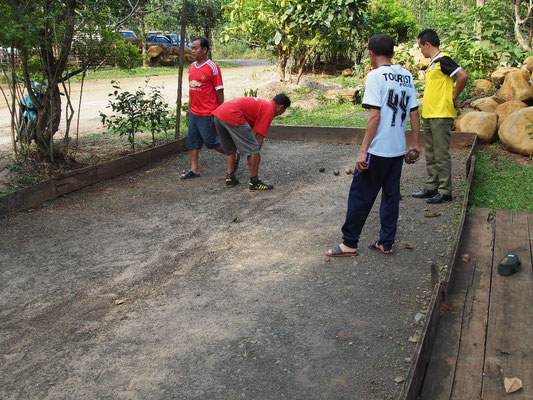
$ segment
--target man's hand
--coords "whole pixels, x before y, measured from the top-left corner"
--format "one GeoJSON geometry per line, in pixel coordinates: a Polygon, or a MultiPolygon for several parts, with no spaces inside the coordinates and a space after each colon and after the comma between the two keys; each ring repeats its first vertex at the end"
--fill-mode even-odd
{"type": "Polygon", "coordinates": [[[367,169],[368,167],[367,159],[368,155],[367,151],[360,150],[356,160],[355,166],[357,170],[357,171],[361,172],[367,169]]]}
{"type": "Polygon", "coordinates": [[[413,163],[419,161],[421,157],[422,153],[419,147],[420,146],[416,146],[412,145],[406,152],[405,154],[407,154],[411,151],[413,150],[417,152],[419,155],[417,159],[413,160],[413,163]]]}

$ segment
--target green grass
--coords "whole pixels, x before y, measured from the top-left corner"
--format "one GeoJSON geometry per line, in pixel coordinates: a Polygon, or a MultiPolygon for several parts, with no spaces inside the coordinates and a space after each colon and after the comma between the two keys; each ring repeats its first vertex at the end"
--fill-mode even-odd
{"type": "Polygon", "coordinates": [[[478,149],[475,153],[476,157],[475,171],[472,186],[470,197],[470,205],[474,207],[499,209],[533,211],[533,192],[532,188],[533,176],[533,166],[529,165],[521,165],[505,160],[496,153],[491,154],[478,149]]]}
{"type": "Polygon", "coordinates": [[[320,80],[329,83],[341,84],[344,89],[349,87],[354,88],[362,84],[362,79],[358,76],[351,76],[347,77],[340,75],[324,75],[320,77],[320,80]]]}
{"type": "MultiPolygon", "coordinates": [[[[139,67],[130,70],[115,68],[104,68],[96,70],[97,71],[90,70],[85,78],[86,80],[97,79],[116,79],[136,77],[147,77],[163,75],[178,75],[178,67],[154,67],[145,68],[139,67]]],[[[216,62],[222,68],[230,68],[238,66],[232,62],[216,62]]],[[[71,80],[74,82],[81,82],[81,74],[74,76],[71,80]]],[[[184,66],[184,71],[188,71],[189,64],[184,66]]]]}
{"type": "Polygon", "coordinates": [[[316,109],[308,111],[299,109],[293,109],[286,115],[282,115],[274,120],[274,124],[281,125],[325,126],[365,127],[367,118],[368,112],[360,106],[348,102],[339,104],[335,102],[326,101],[316,109]]]}

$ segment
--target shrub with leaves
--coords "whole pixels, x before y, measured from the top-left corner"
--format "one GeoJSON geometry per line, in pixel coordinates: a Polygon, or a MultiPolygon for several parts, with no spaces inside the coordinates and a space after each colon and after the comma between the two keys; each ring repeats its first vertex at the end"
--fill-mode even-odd
{"type": "Polygon", "coordinates": [[[135,151],[135,134],[143,131],[148,130],[152,133],[153,144],[155,145],[155,134],[168,131],[173,125],[168,106],[164,101],[159,88],[146,86],[138,88],[134,93],[127,91],[121,91],[118,81],[111,81],[115,92],[108,94],[115,99],[110,101],[108,107],[116,114],[109,116],[101,112],[100,113],[102,124],[109,129],[119,133],[120,136],[127,135],[133,151],[135,151]]]}
{"type": "Polygon", "coordinates": [[[514,42],[512,27],[504,17],[507,11],[506,6],[500,2],[491,2],[482,7],[477,7],[467,10],[461,10],[448,16],[443,20],[441,41],[445,43],[444,50],[448,51],[454,59],[469,73],[472,78],[484,78],[501,64],[512,66],[518,65],[526,56],[525,52],[514,42]]]}

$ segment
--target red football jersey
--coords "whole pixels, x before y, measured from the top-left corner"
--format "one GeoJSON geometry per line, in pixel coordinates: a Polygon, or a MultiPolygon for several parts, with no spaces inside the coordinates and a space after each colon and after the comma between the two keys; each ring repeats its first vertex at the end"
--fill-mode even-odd
{"type": "Polygon", "coordinates": [[[220,69],[216,63],[211,60],[208,60],[199,66],[196,61],[189,66],[189,111],[196,115],[203,116],[208,116],[212,115],[212,111],[218,107],[216,95],[216,91],[223,89],[223,83],[220,69]]]}
{"type": "Polygon", "coordinates": [[[272,121],[275,116],[275,104],[273,100],[265,100],[252,97],[243,97],[231,100],[220,105],[213,113],[214,116],[227,123],[235,126],[248,123],[255,132],[265,137],[272,121]]]}

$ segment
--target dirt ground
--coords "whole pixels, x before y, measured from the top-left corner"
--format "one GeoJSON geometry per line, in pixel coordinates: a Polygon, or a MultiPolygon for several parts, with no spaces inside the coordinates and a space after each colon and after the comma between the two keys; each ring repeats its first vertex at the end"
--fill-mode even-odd
{"type": "Polygon", "coordinates": [[[395,379],[406,375],[415,346],[408,338],[416,335],[422,323],[415,323],[415,315],[427,307],[431,262],[443,267],[451,250],[464,178],[465,152],[453,152],[455,202],[431,206],[408,195],[420,187],[425,175],[424,161],[404,168],[399,228],[394,256],[383,256],[365,247],[378,236],[378,207],[373,208],[362,235],[360,257],[324,261],[324,251],[339,243],[351,176],[331,173],[353,165],[357,146],[267,141],[262,151],[261,178],[276,185],[272,192],[248,193],[245,170],[238,171],[243,184],[225,190],[223,157],[211,151],[201,152],[202,177],[188,181],[178,180],[179,173],[189,165],[186,153],[68,195],[49,204],[2,221],[0,228],[0,398],[5,399],[333,399],[396,399],[402,387],[395,379]],[[434,211],[442,214],[436,218],[425,217],[434,211]]]}
{"type": "MultiPolygon", "coordinates": [[[[106,108],[109,103],[108,94],[114,92],[110,80],[99,80],[87,80],[84,85],[80,118],[80,135],[105,132],[98,112],[110,113],[106,108]]],[[[222,73],[225,89],[225,95],[227,99],[243,96],[245,90],[260,88],[270,83],[278,80],[278,75],[275,65],[246,65],[232,68],[223,68],[222,73]]],[[[151,76],[147,85],[161,87],[162,94],[169,105],[175,106],[177,97],[178,73],[174,75],[151,76]]],[[[9,150],[11,146],[10,114],[5,100],[0,96],[0,150],[9,150]]],[[[145,85],[145,77],[117,78],[122,89],[132,91],[145,85]]],[[[74,83],[71,86],[72,104],[77,114],[78,109],[80,84],[74,83]]],[[[182,102],[188,101],[188,94],[187,81],[185,76],[182,94],[182,102]]],[[[65,122],[63,117],[60,130],[55,136],[58,138],[62,137],[65,127],[65,122]]],[[[75,128],[71,132],[71,137],[75,135],[75,128]]],[[[73,120],[73,126],[75,127],[76,116],[73,120]]]]}

